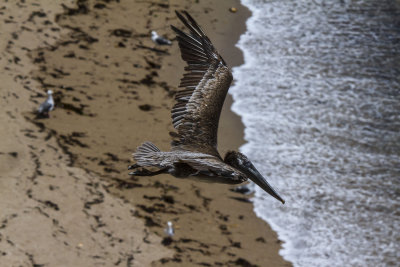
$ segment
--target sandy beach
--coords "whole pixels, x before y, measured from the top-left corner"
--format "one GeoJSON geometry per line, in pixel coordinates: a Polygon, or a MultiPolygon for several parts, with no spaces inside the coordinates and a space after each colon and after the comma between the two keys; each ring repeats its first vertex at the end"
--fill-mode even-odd
{"type": "MultiPolygon", "coordinates": [[[[245,22],[251,13],[237,1],[185,1],[93,1],[89,0],[65,1],[36,0],[0,4],[1,45],[0,64],[1,90],[0,169],[0,266],[193,266],[291,266],[278,255],[281,242],[267,224],[255,216],[249,196],[231,191],[233,186],[192,182],[166,175],[151,177],[130,177],[127,168],[131,161],[131,154],[143,141],[150,140],[163,150],[169,150],[170,139],[168,132],[172,130],[170,112],[185,63],[181,60],[179,49],[170,25],[183,29],[173,10],[188,10],[203,28],[224,58],[231,67],[241,65],[243,58],[235,44],[245,29],[245,22]],[[56,106],[47,119],[36,119],[35,111],[49,89],[53,90],[56,106]],[[172,40],[173,46],[156,46],[150,39],[151,29],[172,40]],[[171,240],[163,232],[169,220],[175,226],[175,234],[171,240]],[[230,7],[237,7],[238,13],[229,12],[230,7]]],[[[238,117],[229,110],[232,100],[228,95],[221,118],[219,132],[219,150],[222,156],[229,149],[236,149],[243,144],[243,127],[238,117]]]]}

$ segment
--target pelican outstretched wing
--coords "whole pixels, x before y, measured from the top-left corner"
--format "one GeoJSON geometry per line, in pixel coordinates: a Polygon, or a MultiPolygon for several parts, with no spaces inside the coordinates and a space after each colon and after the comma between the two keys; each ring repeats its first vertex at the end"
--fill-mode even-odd
{"type": "Polygon", "coordinates": [[[186,73],[182,79],[179,87],[183,88],[176,93],[176,103],[172,109],[172,118],[174,127],[178,132],[170,134],[176,138],[172,143],[173,148],[178,149],[182,149],[206,153],[213,154],[219,157],[217,150],[217,135],[219,119],[224,100],[232,80],[232,73],[209,39],[191,16],[185,11],[181,12],[187,17],[176,11],[177,16],[189,30],[191,33],[186,33],[173,26],[171,26],[177,35],[177,38],[181,52],[182,58],[188,64],[185,68],[186,73]]]}

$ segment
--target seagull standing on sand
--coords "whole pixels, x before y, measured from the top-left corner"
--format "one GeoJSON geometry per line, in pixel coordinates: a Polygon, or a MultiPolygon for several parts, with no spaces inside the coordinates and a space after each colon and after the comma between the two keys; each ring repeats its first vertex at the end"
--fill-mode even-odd
{"type": "Polygon", "coordinates": [[[259,172],[245,155],[239,152],[229,151],[223,160],[217,149],[217,133],[220,114],[228,90],[232,80],[232,73],[223,59],[200,27],[190,15],[184,11],[185,18],[181,13],[176,12],[177,16],[188,29],[189,33],[184,32],[171,25],[176,34],[183,60],[189,65],[185,67],[186,72],[183,77],[180,84],[181,89],[175,95],[176,104],[172,107],[172,121],[176,132],[169,133],[174,139],[171,144],[171,151],[163,152],[150,142],[146,142],[139,146],[133,156],[136,162],[127,169],[135,169],[130,175],[145,176],[152,176],[164,173],[170,174],[178,178],[187,178],[214,183],[237,184],[251,180],[272,196],[283,203],[284,201],[259,172]],[[143,167],[157,167],[158,171],[151,171],[143,167]]]}
{"type": "Polygon", "coordinates": [[[171,221],[168,221],[167,224],[167,228],[164,229],[165,233],[170,237],[172,237],[174,234],[174,229],[171,221]]]}
{"type": "Polygon", "coordinates": [[[158,45],[171,45],[171,41],[163,37],[158,35],[155,31],[152,31],[151,34],[152,34],[151,38],[154,43],[158,45]]]}
{"type": "Polygon", "coordinates": [[[41,116],[48,116],[50,111],[54,109],[54,101],[52,95],[53,92],[50,90],[47,91],[48,96],[46,100],[39,106],[38,111],[38,115],[41,116]]]}

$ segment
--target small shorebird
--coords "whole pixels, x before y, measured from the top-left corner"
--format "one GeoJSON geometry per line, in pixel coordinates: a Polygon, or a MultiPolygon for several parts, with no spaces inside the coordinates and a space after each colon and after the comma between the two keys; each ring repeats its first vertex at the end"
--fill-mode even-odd
{"type": "Polygon", "coordinates": [[[49,112],[54,109],[54,101],[52,95],[53,92],[50,90],[47,91],[48,97],[39,107],[38,110],[38,116],[49,116],[49,112]]]}
{"type": "Polygon", "coordinates": [[[168,237],[172,237],[174,234],[175,233],[172,222],[170,221],[167,222],[167,226],[164,230],[164,231],[168,237]]]}
{"type": "Polygon", "coordinates": [[[217,150],[217,133],[220,114],[226,95],[232,80],[232,73],[207,36],[191,16],[186,12],[182,12],[185,16],[176,11],[178,17],[191,33],[186,33],[171,25],[176,34],[183,60],[187,62],[186,71],[180,85],[183,89],[179,90],[175,96],[176,102],[172,109],[172,117],[173,125],[176,131],[169,134],[174,138],[171,144],[171,151],[163,152],[150,142],[146,142],[139,146],[133,156],[136,162],[127,169],[136,169],[130,175],[143,176],[152,176],[164,173],[168,173],[179,178],[190,178],[207,182],[238,184],[250,179],[273,197],[284,203],[284,201],[275,191],[244,154],[233,151],[228,151],[223,160],[217,150]],[[142,167],[157,167],[158,171],[151,171],[142,167]]]}
{"type": "Polygon", "coordinates": [[[155,31],[152,31],[151,34],[152,34],[151,38],[154,43],[158,45],[171,45],[171,41],[163,37],[158,35],[155,31]]]}

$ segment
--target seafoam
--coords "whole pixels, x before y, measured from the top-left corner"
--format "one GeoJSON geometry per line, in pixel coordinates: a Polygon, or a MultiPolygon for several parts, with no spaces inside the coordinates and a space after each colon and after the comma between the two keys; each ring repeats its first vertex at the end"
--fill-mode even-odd
{"type": "Polygon", "coordinates": [[[277,233],[283,244],[281,255],[296,266],[397,266],[400,261],[400,29],[400,9],[397,1],[345,1],[309,1],[305,0],[291,1],[241,0],[252,12],[252,16],[247,22],[247,32],[242,35],[238,45],[244,53],[245,64],[234,69],[235,84],[230,91],[234,98],[233,110],[241,116],[245,126],[245,138],[248,143],[240,149],[250,157],[275,188],[286,200],[285,206],[255,187],[254,207],[256,214],[268,222],[277,233]]]}

